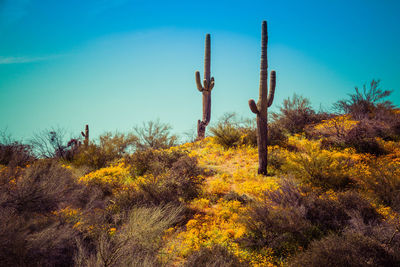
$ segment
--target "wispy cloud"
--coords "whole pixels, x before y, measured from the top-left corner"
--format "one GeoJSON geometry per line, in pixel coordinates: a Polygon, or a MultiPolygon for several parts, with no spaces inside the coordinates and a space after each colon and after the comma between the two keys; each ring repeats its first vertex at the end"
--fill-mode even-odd
{"type": "Polygon", "coordinates": [[[0,65],[3,64],[13,64],[30,63],[34,62],[45,61],[55,59],[63,56],[65,55],[52,55],[48,56],[38,56],[40,57],[24,56],[17,57],[11,56],[0,56],[0,65]]]}

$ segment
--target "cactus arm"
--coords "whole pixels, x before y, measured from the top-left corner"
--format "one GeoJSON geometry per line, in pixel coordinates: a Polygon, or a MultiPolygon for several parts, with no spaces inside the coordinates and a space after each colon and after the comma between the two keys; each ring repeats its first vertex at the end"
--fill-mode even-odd
{"type": "Polygon", "coordinates": [[[213,88],[215,84],[215,82],[214,77],[211,77],[209,88],[209,90],[210,92],[213,88]]]}
{"type": "Polygon", "coordinates": [[[203,87],[205,91],[208,91],[208,87],[209,85],[207,80],[205,78],[203,81],[203,87]]]}
{"type": "Polygon", "coordinates": [[[255,102],[252,98],[250,101],[249,99],[249,106],[252,112],[256,114],[259,114],[259,111],[255,102]]]}
{"type": "Polygon", "coordinates": [[[81,135],[84,137],[85,137],[85,133],[84,135],[83,131],[81,131],[81,135]]]}
{"type": "Polygon", "coordinates": [[[275,90],[276,84],[276,73],[275,71],[271,71],[270,76],[270,85],[269,94],[267,102],[268,102],[268,107],[270,107],[272,105],[274,97],[275,90]]]}
{"type": "Polygon", "coordinates": [[[201,92],[204,90],[203,85],[202,87],[200,76],[200,72],[198,71],[196,71],[195,74],[197,89],[201,92]]]}

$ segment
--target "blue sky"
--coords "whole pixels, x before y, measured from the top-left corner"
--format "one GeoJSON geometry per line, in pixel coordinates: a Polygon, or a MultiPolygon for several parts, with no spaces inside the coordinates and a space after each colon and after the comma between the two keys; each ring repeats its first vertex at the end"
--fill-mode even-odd
{"type": "Polygon", "coordinates": [[[354,88],[375,79],[381,79],[382,88],[394,90],[390,100],[400,106],[400,15],[400,1],[393,0],[301,1],[290,0],[274,1],[199,1],[93,0],[80,1],[76,0],[0,0],[0,130],[5,128],[17,138],[28,138],[35,132],[55,126],[66,128],[70,133],[79,133],[87,122],[94,136],[107,131],[127,131],[144,121],[159,119],[172,125],[177,133],[193,130],[201,114],[201,95],[195,87],[194,71],[199,70],[203,76],[204,36],[210,32],[212,41],[212,56],[211,71],[216,83],[212,93],[212,122],[225,113],[234,111],[245,117],[253,117],[248,107],[248,99],[258,97],[261,21],[267,19],[269,36],[269,68],[277,70],[277,87],[273,109],[279,107],[284,99],[296,93],[309,98],[315,107],[330,108],[332,103],[353,92],[354,88]]]}

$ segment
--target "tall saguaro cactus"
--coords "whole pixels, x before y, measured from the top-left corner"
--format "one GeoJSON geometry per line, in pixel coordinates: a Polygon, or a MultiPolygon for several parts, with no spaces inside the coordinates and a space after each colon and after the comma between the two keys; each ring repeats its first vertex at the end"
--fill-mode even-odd
{"type": "Polygon", "coordinates": [[[274,97],[276,82],[276,75],[275,71],[271,71],[270,78],[270,82],[269,95],[268,92],[268,87],[267,83],[268,77],[267,46],[268,41],[267,26],[267,22],[263,20],[262,27],[262,36],[261,59],[260,81],[259,90],[259,99],[257,105],[253,99],[249,100],[249,106],[252,112],[257,115],[257,138],[259,161],[259,167],[258,172],[259,174],[268,175],[267,170],[267,160],[268,152],[267,148],[268,128],[268,108],[272,105],[274,97]]]}
{"type": "Polygon", "coordinates": [[[214,77],[210,77],[210,60],[211,56],[210,43],[210,34],[206,34],[205,48],[204,71],[204,75],[203,86],[200,78],[200,72],[198,71],[195,72],[196,81],[197,89],[202,93],[203,115],[202,120],[198,120],[198,124],[197,131],[198,136],[197,139],[202,139],[205,137],[205,133],[206,127],[210,121],[211,111],[211,91],[214,86],[214,77]]]}
{"type": "Polygon", "coordinates": [[[81,132],[82,136],[85,138],[84,142],[84,146],[87,147],[88,147],[89,143],[89,128],[88,124],[86,124],[85,129],[85,133],[83,132],[81,132]]]}

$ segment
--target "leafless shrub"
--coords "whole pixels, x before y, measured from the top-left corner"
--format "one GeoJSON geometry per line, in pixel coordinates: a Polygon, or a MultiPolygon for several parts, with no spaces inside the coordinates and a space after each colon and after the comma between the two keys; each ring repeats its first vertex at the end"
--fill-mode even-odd
{"type": "Polygon", "coordinates": [[[370,88],[368,90],[366,84],[363,85],[362,91],[357,87],[355,87],[355,93],[349,95],[350,99],[345,100],[341,100],[335,103],[334,107],[339,111],[347,114],[351,114],[357,120],[370,117],[377,109],[381,108],[390,109],[394,107],[390,101],[384,99],[390,95],[393,92],[389,90],[384,90],[379,87],[380,80],[372,80],[370,84],[370,88]]]}
{"type": "Polygon", "coordinates": [[[294,94],[292,98],[288,98],[284,100],[282,106],[279,113],[272,113],[273,121],[277,123],[284,131],[290,134],[294,134],[303,132],[306,126],[312,124],[319,122],[329,117],[329,114],[322,112],[316,113],[311,106],[310,100],[301,96],[294,94]]]}
{"type": "Polygon", "coordinates": [[[34,135],[30,141],[30,143],[36,156],[40,158],[53,158],[57,157],[61,158],[65,158],[66,155],[67,143],[65,130],[60,128],[53,128],[49,130],[45,130],[34,134],[34,135]]]}
{"type": "Polygon", "coordinates": [[[138,126],[134,127],[134,131],[137,137],[136,148],[140,150],[153,149],[161,149],[166,148],[177,145],[178,136],[171,134],[172,127],[170,125],[162,123],[158,120],[155,121],[151,121],[143,123],[142,127],[138,126]]]}

